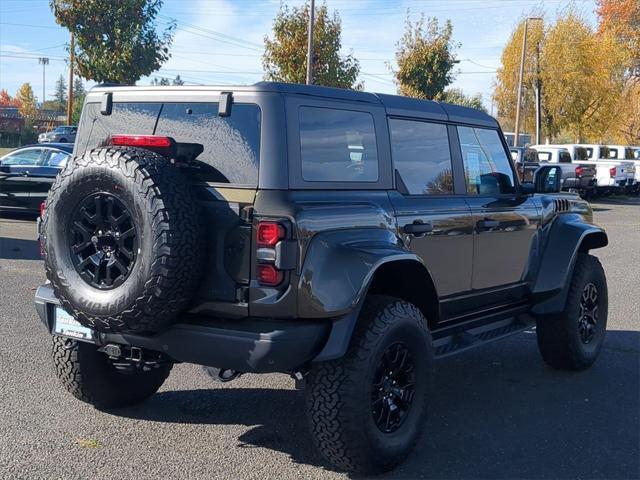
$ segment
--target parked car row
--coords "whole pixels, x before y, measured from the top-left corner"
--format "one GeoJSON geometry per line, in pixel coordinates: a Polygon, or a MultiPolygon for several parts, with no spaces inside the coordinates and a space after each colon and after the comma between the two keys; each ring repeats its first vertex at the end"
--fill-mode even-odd
{"type": "Polygon", "coordinates": [[[55,178],[65,165],[73,150],[73,144],[65,143],[48,143],[50,144],[32,145],[19,148],[0,158],[0,210],[17,210],[37,213],[41,202],[44,201],[55,178]]]}
{"type": "Polygon", "coordinates": [[[562,171],[562,181],[563,189],[576,191],[586,197],[596,194],[603,195],[615,193],[640,193],[640,147],[634,146],[612,145],[546,144],[548,145],[533,145],[529,147],[510,147],[511,154],[518,170],[524,179],[532,176],[537,167],[546,163],[552,163],[558,165],[562,171]]]}
{"type": "Polygon", "coordinates": [[[576,191],[582,196],[586,198],[596,193],[596,169],[591,165],[580,163],[573,163],[567,150],[565,149],[552,149],[541,151],[534,147],[511,147],[510,150],[517,169],[520,174],[523,181],[530,181],[533,177],[535,170],[546,163],[551,163],[557,165],[562,171],[561,183],[563,191],[576,191]]]}
{"type": "Polygon", "coordinates": [[[565,144],[563,145],[533,145],[532,148],[538,151],[539,159],[544,162],[571,164],[577,168],[578,166],[595,168],[595,192],[601,195],[616,193],[638,193],[640,186],[640,161],[637,157],[639,149],[635,147],[618,145],[578,144],[565,144]]]}

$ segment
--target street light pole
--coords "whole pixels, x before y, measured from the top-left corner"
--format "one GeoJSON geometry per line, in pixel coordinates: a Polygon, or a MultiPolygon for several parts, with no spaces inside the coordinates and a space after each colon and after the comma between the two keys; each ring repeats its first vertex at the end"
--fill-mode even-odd
{"type": "Polygon", "coordinates": [[[310,9],[308,31],[307,59],[306,84],[313,84],[313,49],[314,47],[313,42],[314,20],[314,15],[315,11],[314,0],[310,0],[310,9]]]}
{"type": "Polygon", "coordinates": [[[42,104],[45,102],[46,98],[45,94],[46,90],[45,85],[46,87],[45,78],[45,69],[47,64],[48,66],[49,62],[49,58],[45,57],[40,57],[38,60],[39,63],[42,64],[43,68],[43,87],[42,104]]]}
{"type": "Polygon", "coordinates": [[[525,19],[520,66],[517,93],[516,114],[514,132],[514,146],[519,146],[519,139],[520,119],[522,95],[523,82],[527,40],[528,26],[528,22],[531,20],[543,20],[539,17],[530,17],[525,19]]]}

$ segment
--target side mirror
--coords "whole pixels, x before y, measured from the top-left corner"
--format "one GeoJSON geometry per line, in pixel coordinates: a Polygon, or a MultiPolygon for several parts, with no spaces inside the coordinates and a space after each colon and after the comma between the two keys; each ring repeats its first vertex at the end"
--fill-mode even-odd
{"type": "Polygon", "coordinates": [[[535,193],[557,193],[561,191],[562,169],[558,166],[548,165],[539,167],[534,173],[533,182],[535,193]]]}
{"type": "Polygon", "coordinates": [[[520,186],[520,190],[522,194],[527,195],[533,194],[536,193],[535,186],[533,182],[529,181],[523,181],[520,186]]]}

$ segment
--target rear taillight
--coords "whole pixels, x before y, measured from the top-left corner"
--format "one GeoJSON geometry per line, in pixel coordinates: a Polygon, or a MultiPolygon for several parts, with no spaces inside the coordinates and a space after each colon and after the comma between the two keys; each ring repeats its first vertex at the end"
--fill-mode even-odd
{"type": "Polygon", "coordinates": [[[615,178],[616,174],[616,167],[611,167],[609,171],[610,175],[611,178],[615,178]]]}
{"type": "Polygon", "coordinates": [[[284,277],[283,271],[281,269],[282,259],[277,257],[283,254],[281,246],[281,242],[286,239],[287,230],[283,225],[277,222],[264,221],[257,224],[256,231],[256,240],[258,248],[257,257],[258,261],[257,272],[257,280],[262,285],[271,286],[275,286],[281,283],[284,277]]]}
{"type": "Polygon", "coordinates": [[[581,166],[579,166],[575,168],[575,175],[578,177],[582,176],[584,172],[584,168],[581,166]]]}
{"type": "Polygon", "coordinates": [[[257,270],[258,278],[259,283],[263,285],[273,286],[277,285],[282,282],[283,276],[283,272],[277,269],[274,265],[268,264],[262,264],[264,265],[259,265],[257,270]]]}
{"type": "Polygon", "coordinates": [[[46,203],[44,200],[42,203],[41,201],[39,208],[40,218],[43,219],[44,219],[44,217],[46,209],[46,203]]]}
{"type": "Polygon", "coordinates": [[[280,224],[275,222],[260,222],[257,227],[257,244],[261,247],[271,247],[276,245],[278,241],[282,240],[285,236],[286,232],[284,227],[280,224]]]}

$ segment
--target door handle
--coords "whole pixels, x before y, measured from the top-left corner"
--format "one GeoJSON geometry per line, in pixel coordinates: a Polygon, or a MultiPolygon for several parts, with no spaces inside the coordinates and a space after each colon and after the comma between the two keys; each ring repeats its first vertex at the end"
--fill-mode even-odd
{"type": "Polygon", "coordinates": [[[499,227],[500,223],[499,221],[493,219],[487,218],[484,219],[477,222],[477,227],[481,229],[486,229],[495,228],[499,227]]]}
{"type": "Polygon", "coordinates": [[[25,177],[30,175],[30,172],[29,171],[25,171],[24,173],[23,171],[23,176],[25,176],[25,177]]]}
{"type": "Polygon", "coordinates": [[[403,226],[403,232],[407,234],[418,235],[429,233],[433,231],[433,226],[431,222],[424,223],[419,221],[415,221],[412,223],[403,226]]]}

